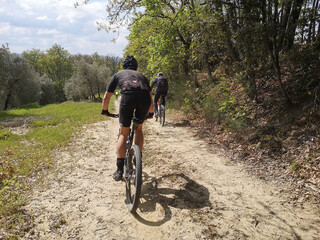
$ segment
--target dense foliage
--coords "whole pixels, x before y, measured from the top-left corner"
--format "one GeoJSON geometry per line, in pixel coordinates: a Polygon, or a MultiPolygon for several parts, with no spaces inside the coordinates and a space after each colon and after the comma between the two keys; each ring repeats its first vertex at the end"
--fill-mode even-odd
{"type": "Polygon", "coordinates": [[[101,95],[105,90],[107,83],[110,78],[118,69],[118,64],[120,60],[118,57],[100,56],[96,53],[90,56],[84,55],[73,56],[59,45],[55,44],[50,49],[45,52],[35,49],[24,51],[21,56],[10,52],[8,45],[3,45],[0,49],[0,110],[6,110],[30,103],[38,103],[42,105],[69,100],[76,100],[76,101],[88,99],[97,100],[101,100],[101,95]]]}
{"type": "Polygon", "coordinates": [[[20,58],[17,54],[11,54],[7,46],[3,46],[0,49],[0,109],[6,109],[24,104],[40,101],[40,92],[41,84],[39,76],[27,63],[24,59],[20,58]]]}
{"type": "MultiPolygon", "coordinates": [[[[320,156],[319,142],[320,110],[320,0],[250,0],[246,1],[232,0],[189,0],[185,1],[171,0],[119,0],[107,2],[109,25],[103,27],[107,30],[114,30],[125,24],[129,24],[130,35],[126,53],[138,57],[139,69],[151,78],[161,71],[169,78],[169,88],[168,102],[171,106],[181,109],[197,122],[204,118],[210,127],[206,133],[219,132],[220,127],[224,132],[224,136],[233,136],[233,138],[219,144],[227,146],[227,151],[239,151],[239,159],[267,165],[274,164],[282,174],[284,169],[300,179],[311,182],[320,188],[319,162],[320,156]],[[231,148],[230,142],[239,144],[236,150],[231,148]]],[[[220,139],[223,137],[214,136],[213,139],[220,139]]]]}
{"type": "Polygon", "coordinates": [[[155,0],[149,1],[109,1],[107,9],[110,26],[102,26],[108,30],[112,30],[129,23],[130,32],[127,53],[138,57],[139,69],[151,77],[159,71],[163,71],[170,78],[171,96],[179,105],[183,104],[187,110],[206,117],[211,120],[216,115],[218,120],[224,117],[226,121],[245,116],[247,109],[244,102],[239,105],[239,99],[235,97],[233,91],[239,92],[244,91],[250,101],[254,100],[267,106],[274,105],[290,106],[299,102],[303,95],[316,105],[319,105],[319,59],[320,30],[319,17],[319,0],[279,0],[239,1],[235,0],[189,1],[155,0]],[[266,84],[272,83],[267,96],[263,94],[266,84]],[[290,65],[292,71],[287,71],[290,65]]]}
{"type": "MultiPolygon", "coordinates": [[[[283,169],[290,168],[298,177],[306,179],[320,188],[319,163],[320,50],[320,0],[183,0],[115,0],[106,2],[110,26],[99,25],[107,30],[114,30],[129,23],[129,43],[126,49],[126,55],[134,55],[138,60],[140,70],[151,79],[160,71],[165,73],[170,85],[168,103],[193,116],[206,118],[207,122],[221,123],[221,129],[228,129],[228,138],[235,132],[237,136],[229,142],[228,151],[236,141],[244,140],[238,148],[238,158],[252,160],[259,164],[266,160],[268,165],[279,165],[277,161],[271,162],[271,157],[283,159],[283,169]],[[249,158],[249,154],[255,155],[249,158]]],[[[21,56],[10,52],[8,46],[0,47],[0,110],[5,110],[29,103],[37,102],[42,105],[69,100],[77,101],[90,99],[99,100],[111,76],[118,70],[120,59],[116,57],[102,57],[97,54],[90,56],[73,56],[59,45],[55,45],[45,52],[35,49],[23,52],[21,56]]],[[[42,108],[35,104],[25,108],[0,112],[0,120],[6,123],[16,117],[30,121],[31,131],[22,136],[9,132],[6,127],[0,127],[0,142],[6,153],[1,159],[2,166],[0,204],[2,208],[0,214],[9,218],[23,201],[20,194],[23,188],[17,182],[15,176],[32,176],[40,167],[44,158],[49,160],[44,164],[50,164],[52,151],[58,147],[66,144],[82,116],[93,117],[82,122],[92,122],[100,105],[89,106],[64,104],[47,106],[42,108]],[[37,152],[30,151],[35,147],[37,152]]],[[[216,137],[218,146],[222,138],[216,137]]],[[[6,224],[15,220],[5,219],[6,224]]]]}
{"type": "Polygon", "coordinates": [[[101,96],[105,91],[106,84],[110,77],[111,71],[104,66],[105,65],[98,66],[96,62],[92,64],[87,63],[82,58],[76,65],[76,72],[67,82],[64,89],[68,99],[72,100],[77,101],[87,98],[89,96],[94,100],[96,100],[96,94],[98,95],[98,99],[101,101],[102,97],[101,96]]]}

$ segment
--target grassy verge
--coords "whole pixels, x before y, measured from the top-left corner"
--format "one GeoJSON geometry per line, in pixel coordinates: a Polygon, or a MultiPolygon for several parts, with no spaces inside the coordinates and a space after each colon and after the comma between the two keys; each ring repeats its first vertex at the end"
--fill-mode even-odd
{"type": "Polygon", "coordinates": [[[81,103],[68,102],[60,104],[54,104],[45,106],[31,105],[12,110],[0,112],[0,218],[0,239],[18,239],[27,229],[21,229],[22,222],[32,219],[21,211],[21,208],[26,202],[28,194],[32,188],[31,182],[35,181],[43,170],[54,167],[54,154],[63,147],[70,145],[71,137],[76,135],[80,130],[82,125],[99,121],[105,119],[100,113],[101,109],[101,103],[81,103]]]}

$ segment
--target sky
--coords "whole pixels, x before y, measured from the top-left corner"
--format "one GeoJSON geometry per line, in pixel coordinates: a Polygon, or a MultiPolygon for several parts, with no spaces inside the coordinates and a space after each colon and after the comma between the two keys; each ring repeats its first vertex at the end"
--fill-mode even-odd
{"type": "Polygon", "coordinates": [[[57,44],[72,54],[92,54],[96,52],[100,55],[117,56],[122,57],[124,48],[128,43],[126,36],[130,33],[125,29],[121,29],[119,35],[114,33],[108,33],[104,30],[98,31],[96,21],[106,21],[107,14],[106,10],[106,4],[108,0],[90,0],[88,4],[75,8],[74,5],[78,0],[0,0],[0,46],[4,44],[8,43],[10,52],[16,53],[20,53],[34,49],[39,49],[45,52],[55,44],[57,44]],[[117,37],[115,43],[111,40],[117,37]]]}

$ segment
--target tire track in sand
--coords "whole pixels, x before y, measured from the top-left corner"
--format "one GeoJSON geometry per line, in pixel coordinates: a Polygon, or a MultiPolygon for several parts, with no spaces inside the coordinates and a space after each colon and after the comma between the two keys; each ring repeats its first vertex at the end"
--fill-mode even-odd
{"type": "Polygon", "coordinates": [[[283,190],[286,186],[274,186],[249,175],[244,171],[241,165],[232,163],[218,154],[209,147],[204,139],[199,138],[196,132],[182,123],[173,121],[169,119],[165,127],[160,127],[158,122],[149,119],[145,125],[145,150],[143,154],[144,164],[144,180],[141,203],[136,215],[130,215],[125,204],[125,190],[123,182],[113,182],[112,175],[115,169],[115,147],[118,131],[118,119],[111,119],[85,126],[80,137],[74,141],[73,147],[56,155],[58,171],[48,174],[44,184],[35,188],[33,196],[26,208],[29,214],[34,215],[34,228],[23,239],[160,239],[319,239],[320,232],[319,210],[310,204],[295,205],[288,202],[288,196],[283,190]]]}

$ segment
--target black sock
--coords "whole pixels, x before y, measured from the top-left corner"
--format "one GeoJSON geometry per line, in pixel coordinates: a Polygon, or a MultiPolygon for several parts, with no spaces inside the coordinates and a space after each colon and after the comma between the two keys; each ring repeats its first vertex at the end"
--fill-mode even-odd
{"type": "Polygon", "coordinates": [[[117,170],[122,171],[123,173],[124,162],[124,158],[117,158],[117,170]]]}

